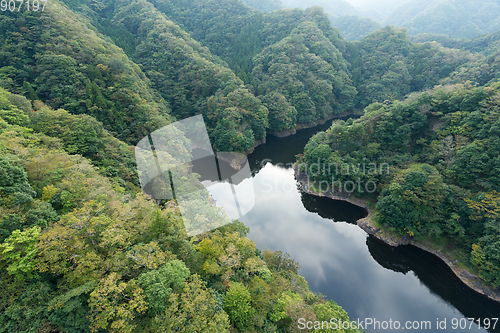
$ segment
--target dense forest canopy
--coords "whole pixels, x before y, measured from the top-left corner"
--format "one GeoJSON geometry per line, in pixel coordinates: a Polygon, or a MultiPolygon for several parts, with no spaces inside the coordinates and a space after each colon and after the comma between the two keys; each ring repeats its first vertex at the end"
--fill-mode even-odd
{"type": "MultiPolygon", "coordinates": [[[[389,98],[401,98],[407,93],[431,87],[475,58],[482,71],[473,79],[483,84],[497,75],[490,70],[484,77],[484,63],[496,70],[491,61],[470,53],[444,49],[433,43],[412,44],[406,31],[395,28],[384,28],[365,37],[359,42],[351,43],[343,39],[338,30],[332,27],[325,12],[319,7],[302,10],[283,9],[267,14],[251,8],[236,0],[192,1],[188,2],[160,0],[125,2],[107,1],[98,7],[86,2],[68,2],[72,10],[54,2],[54,11],[25,13],[9,12],[3,18],[5,31],[2,74],[2,86],[12,92],[26,94],[33,99],[40,99],[53,108],[65,108],[71,113],[92,115],[120,139],[132,143],[163,124],[197,114],[203,114],[209,126],[211,136],[218,150],[248,151],[265,136],[266,129],[274,132],[293,129],[296,124],[316,122],[341,113],[389,98]],[[37,44],[43,29],[34,29],[39,24],[50,33],[42,35],[53,43],[37,44]],[[26,54],[26,67],[15,61],[16,54],[26,54]],[[106,53],[93,56],[100,47],[106,48],[106,53]],[[53,48],[55,40],[66,47],[53,48]],[[222,138],[222,131],[233,133],[222,138]]],[[[470,79],[456,75],[454,82],[470,79]]]]}
{"type": "Polygon", "coordinates": [[[471,38],[481,34],[490,33],[500,29],[500,5],[497,1],[473,0],[412,0],[401,5],[385,20],[384,24],[390,24],[407,27],[411,34],[426,33],[435,33],[457,38],[471,38]]]}
{"type": "Polygon", "coordinates": [[[426,33],[439,34],[454,38],[471,38],[500,30],[500,22],[499,18],[500,6],[497,1],[461,0],[407,0],[403,1],[395,0],[370,1],[360,0],[338,0],[334,1],[312,0],[299,1],[293,0],[287,0],[282,2],[288,7],[308,8],[317,5],[324,7],[335,27],[339,28],[343,36],[349,40],[358,40],[377,29],[377,25],[393,25],[407,28],[411,35],[426,33]]]}
{"type": "Polygon", "coordinates": [[[341,0],[329,1],[331,0],[309,0],[305,1],[291,0],[284,0],[283,3],[286,7],[293,8],[308,8],[316,6],[320,6],[325,9],[326,12],[333,25],[340,30],[344,38],[348,40],[358,40],[381,27],[380,23],[373,19],[374,15],[378,18],[378,15],[372,10],[364,10],[353,6],[348,2],[341,0]]]}
{"type": "MultiPolygon", "coordinates": [[[[176,200],[152,200],[140,190],[133,146],[158,128],[195,115],[203,115],[213,147],[216,151],[248,153],[270,133],[292,132],[303,125],[314,125],[341,114],[365,113],[360,120],[336,123],[331,129],[312,138],[302,158],[309,162],[319,158],[357,162],[368,160],[391,165],[391,173],[377,180],[384,185],[377,208],[380,223],[416,237],[446,237],[459,244],[483,279],[495,286],[499,286],[498,228],[498,123],[499,80],[498,32],[466,41],[426,33],[411,39],[406,28],[377,26],[373,21],[337,18],[346,30],[355,22],[365,33],[353,28],[347,40],[331,23],[331,13],[316,5],[306,9],[287,8],[287,1],[185,0],[51,0],[44,11],[3,11],[0,20],[0,270],[2,285],[0,331],[10,332],[230,332],[290,332],[299,318],[322,321],[333,317],[348,321],[348,314],[335,303],[311,292],[304,278],[298,275],[300,265],[282,252],[261,252],[247,236],[249,230],[239,221],[230,221],[204,196],[199,203],[214,224],[222,221],[225,226],[191,238],[187,235],[176,200]]],[[[200,187],[199,179],[185,167],[172,176],[184,178],[186,193],[200,187]]]]}

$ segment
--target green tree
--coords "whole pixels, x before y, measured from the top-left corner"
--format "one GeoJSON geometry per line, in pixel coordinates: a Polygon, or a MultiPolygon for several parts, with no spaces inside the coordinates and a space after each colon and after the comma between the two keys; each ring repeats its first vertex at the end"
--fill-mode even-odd
{"type": "Polygon", "coordinates": [[[14,230],[21,229],[24,222],[22,218],[22,217],[17,214],[12,214],[8,214],[3,216],[0,225],[0,229],[1,237],[0,239],[2,242],[11,235],[14,230]]]}
{"type": "Polygon", "coordinates": [[[172,291],[179,292],[184,288],[184,281],[188,278],[190,274],[189,270],[181,260],[172,260],[158,269],[142,273],[138,278],[139,284],[144,291],[148,305],[148,311],[153,318],[156,315],[164,312],[168,304],[168,300],[172,291]]]}
{"type": "Polygon", "coordinates": [[[231,282],[229,286],[229,290],[224,298],[224,309],[227,313],[232,324],[239,329],[243,330],[251,325],[249,321],[253,315],[254,310],[251,305],[251,295],[249,290],[242,283],[236,282],[231,282]]]}
{"type": "Polygon", "coordinates": [[[415,165],[408,169],[402,172],[400,177],[396,177],[396,179],[401,179],[401,183],[397,182],[392,183],[388,188],[382,192],[382,197],[377,204],[377,208],[380,213],[381,222],[386,223],[413,236],[427,236],[433,234],[440,235],[442,232],[440,222],[443,216],[443,205],[448,194],[449,190],[436,169],[428,165],[415,165]]]}
{"type": "Polygon", "coordinates": [[[11,159],[6,156],[0,156],[0,205],[5,205],[9,206],[16,205],[16,206],[30,203],[36,195],[28,181],[27,175],[24,169],[13,164],[11,159]]]}
{"type": "MultiPolygon", "coordinates": [[[[6,90],[0,87],[0,118],[4,119],[8,123],[12,125],[26,126],[29,125],[30,121],[29,117],[22,108],[20,108],[11,101],[16,95],[11,94],[6,90]]],[[[31,111],[31,108],[28,110],[31,111]]]]}
{"type": "Polygon", "coordinates": [[[62,327],[65,331],[73,333],[84,332],[90,332],[89,310],[88,302],[90,293],[91,293],[97,284],[94,280],[83,285],[73,288],[66,292],[53,298],[48,305],[48,310],[50,311],[49,320],[58,327],[62,327]]]}
{"type": "Polygon", "coordinates": [[[229,332],[229,322],[228,315],[223,311],[217,310],[217,302],[216,297],[212,291],[206,288],[206,283],[196,275],[192,275],[187,283],[185,283],[184,288],[181,294],[172,293],[169,300],[169,304],[165,312],[155,318],[154,327],[155,331],[168,333],[169,332],[189,332],[210,333],[214,332],[218,333],[229,332]]]}
{"type": "MultiPolygon", "coordinates": [[[[317,304],[313,306],[313,310],[316,315],[317,320],[321,322],[325,321],[329,321],[332,319],[337,319],[338,327],[334,330],[338,332],[353,333],[358,332],[358,329],[353,329],[351,325],[350,328],[345,329],[339,326],[346,322],[350,322],[347,312],[343,309],[339,305],[332,301],[325,301],[327,302],[317,304]]],[[[314,331],[321,332],[328,332],[332,330],[328,329],[320,329],[314,331]]]]}
{"type": "Polygon", "coordinates": [[[6,266],[7,272],[19,279],[30,279],[38,275],[34,270],[37,263],[36,257],[39,250],[35,246],[39,239],[41,231],[40,227],[36,226],[21,231],[19,230],[14,230],[11,235],[0,245],[1,260],[3,265],[6,266]]]}
{"type": "Polygon", "coordinates": [[[269,111],[269,129],[272,131],[278,132],[286,130],[293,129],[296,124],[297,119],[297,112],[295,108],[289,104],[285,97],[280,93],[274,91],[262,97],[262,103],[266,106],[269,111]]]}
{"type": "Polygon", "coordinates": [[[135,280],[131,280],[126,282],[120,280],[121,276],[115,273],[110,273],[108,276],[101,280],[97,286],[90,295],[89,301],[91,329],[92,332],[97,332],[101,329],[105,329],[110,332],[123,333],[127,333],[134,332],[136,326],[134,319],[147,310],[147,304],[141,289],[135,280]]]}

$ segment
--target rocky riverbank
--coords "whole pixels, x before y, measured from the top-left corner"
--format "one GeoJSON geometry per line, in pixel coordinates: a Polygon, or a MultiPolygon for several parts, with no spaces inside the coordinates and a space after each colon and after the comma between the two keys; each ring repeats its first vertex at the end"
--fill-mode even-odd
{"type": "Polygon", "coordinates": [[[435,255],[448,265],[458,278],[469,287],[475,291],[486,296],[495,301],[500,302],[500,290],[493,290],[484,284],[482,280],[477,276],[471,273],[464,268],[457,265],[457,260],[450,259],[448,255],[439,249],[434,249],[431,244],[416,241],[408,235],[404,236],[377,225],[373,219],[373,212],[367,201],[357,198],[353,198],[341,193],[336,193],[332,194],[330,191],[318,192],[308,186],[306,176],[302,173],[298,173],[295,167],[295,177],[300,186],[302,191],[309,194],[321,197],[326,197],[335,200],[339,200],[346,201],[363,208],[367,211],[367,216],[357,221],[357,225],[367,233],[373,236],[389,245],[396,247],[402,245],[411,245],[435,255]]]}

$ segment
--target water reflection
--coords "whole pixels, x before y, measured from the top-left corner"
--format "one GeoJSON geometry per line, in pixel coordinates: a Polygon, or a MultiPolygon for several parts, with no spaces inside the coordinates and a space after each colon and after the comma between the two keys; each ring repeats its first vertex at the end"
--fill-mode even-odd
{"type": "MultiPolygon", "coordinates": [[[[394,248],[368,235],[353,223],[365,214],[364,210],[351,204],[313,196],[300,192],[293,176],[293,170],[281,166],[295,161],[295,155],[300,154],[308,140],[316,131],[326,129],[328,124],[318,128],[305,130],[290,138],[269,138],[267,144],[258,147],[248,158],[252,170],[256,199],[255,206],[242,220],[250,229],[249,237],[254,240],[260,249],[280,250],[288,253],[301,264],[300,274],[306,278],[313,291],[321,293],[338,303],[347,310],[351,318],[375,318],[380,321],[386,320],[411,321],[431,321],[433,329],[426,332],[436,332],[436,319],[447,319],[448,329],[439,331],[451,331],[451,319],[456,318],[489,318],[500,317],[500,304],[489,300],[466,287],[443,262],[434,256],[411,246],[394,248]],[[262,162],[271,159],[269,163],[262,162]]],[[[485,333],[474,325],[472,331],[485,333]]],[[[500,323],[496,329],[488,332],[500,332],[500,323]]],[[[383,330],[366,329],[370,332],[379,332],[383,330]]]]}
{"type": "Polygon", "coordinates": [[[329,199],[331,198],[318,197],[301,192],[301,198],[303,206],[311,213],[316,213],[323,218],[338,221],[343,221],[355,224],[357,220],[366,216],[366,211],[364,209],[345,201],[335,200],[329,199]]]}
{"type": "Polygon", "coordinates": [[[293,171],[275,166],[269,163],[264,166],[254,178],[254,186],[257,194],[256,205],[242,220],[250,229],[249,237],[254,240],[260,249],[281,250],[287,252],[302,265],[300,272],[307,280],[314,291],[319,292],[343,306],[353,318],[374,318],[378,320],[419,321],[431,321],[435,326],[436,318],[447,319],[449,327],[452,318],[499,316],[500,310],[498,305],[471,291],[452,274],[447,266],[434,256],[412,247],[393,248],[370,237],[352,222],[365,214],[363,210],[348,203],[335,201],[325,198],[318,198],[302,193],[297,189],[287,191],[280,185],[293,181],[293,171]]]}
{"type": "Polygon", "coordinates": [[[373,237],[367,238],[367,245],[371,255],[380,265],[389,269],[406,273],[412,271],[418,278],[429,290],[433,294],[445,300],[454,306],[462,313],[464,317],[477,318],[491,318],[500,316],[500,304],[490,300],[483,296],[478,294],[469,288],[458,279],[448,266],[435,256],[412,246],[402,246],[395,248],[388,245],[373,237]]]}

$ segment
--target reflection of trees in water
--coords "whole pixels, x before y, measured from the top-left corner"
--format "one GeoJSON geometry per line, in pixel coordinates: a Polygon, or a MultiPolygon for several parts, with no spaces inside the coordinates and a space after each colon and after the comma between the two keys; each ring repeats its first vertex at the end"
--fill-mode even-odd
{"type": "MultiPolygon", "coordinates": [[[[474,318],[488,318],[497,317],[500,312],[500,303],[489,300],[484,296],[475,292],[460,281],[446,264],[437,257],[431,254],[412,246],[405,246],[393,247],[388,245],[372,236],[367,237],[367,246],[372,257],[383,267],[391,270],[405,274],[412,271],[419,280],[422,283],[430,290],[432,294],[436,295],[459,310],[465,317],[474,318]]],[[[496,330],[487,330],[490,332],[500,332],[500,325],[497,325],[496,330]]]]}
{"type": "MultiPolygon", "coordinates": [[[[191,171],[200,175],[200,181],[208,180],[213,182],[220,181],[219,176],[219,172],[223,175],[229,177],[234,175],[239,171],[231,167],[231,166],[228,162],[222,159],[218,158],[216,160],[215,156],[211,156],[193,160],[192,163],[193,167],[191,171]],[[214,163],[217,163],[218,171],[216,169],[212,170],[212,168],[206,168],[214,163]]],[[[195,153],[198,149],[193,150],[195,153]]]]}
{"type": "Polygon", "coordinates": [[[370,253],[373,258],[383,267],[393,271],[398,272],[405,274],[412,270],[409,267],[411,263],[409,258],[401,250],[402,247],[393,247],[379,240],[372,236],[367,237],[367,245],[370,253]]]}
{"type": "Polygon", "coordinates": [[[362,208],[348,202],[339,200],[335,200],[323,197],[318,197],[302,192],[301,193],[301,199],[304,206],[309,212],[316,213],[323,218],[335,221],[343,221],[355,224],[357,220],[366,216],[366,211],[362,208]]]}

